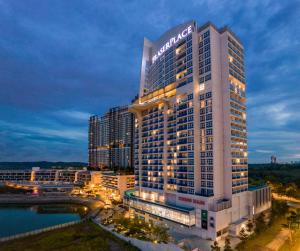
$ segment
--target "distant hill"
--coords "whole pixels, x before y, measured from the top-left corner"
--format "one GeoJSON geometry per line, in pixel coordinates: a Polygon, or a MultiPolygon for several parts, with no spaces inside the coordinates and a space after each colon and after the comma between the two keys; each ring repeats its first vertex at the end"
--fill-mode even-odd
{"type": "Polygon", "coordinates": [[[35,162],[0,162],[0,170],[11,169],[30,169],[33,167],[38,167],[46,169],[49,168],[63,168],[72,167],[79,168],[86,167],[87,165],[87,163],[79,162],[52,162],[42,161],[39,161],[35,162]]]}

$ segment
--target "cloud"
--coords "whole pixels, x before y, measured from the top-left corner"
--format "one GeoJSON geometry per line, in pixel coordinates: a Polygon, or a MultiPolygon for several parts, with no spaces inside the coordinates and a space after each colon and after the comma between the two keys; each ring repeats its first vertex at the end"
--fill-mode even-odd
{"type": "Polygon", "coordinates": [[[270,153],[261,151],[272,151],[281,158],[294,159],[300,151],[297,147],[298,133],[300,129],[299,101],[300,91],[300,56],[298,52],[300,43],[300,3],[296,0],[287,1],[257,0],[250,1],[226,0],[221,2],[216,0],[187,2],[182,0],[172,1],[115,1],[69,1],[65,0],[41,1],[0,1],[0,115],[1,121],[0,160],[44,159],[67,160],[80,159],[85,162],[87,158],[87,119],[90,114],[101,114],[111,107],[129,103],[138,91],[143,38],[147,37],[152,40],[159,38],[166,30],[194,18],[200,25],[210,20],[220,27],[228,24],[244,43],[248,102],[248,122],[250,161],[269,161],[270,153]]]}
{"type": "Polygon", "coordinates": [[[80,111],[68,110],[63,110],[61,111],[55,112],[55,114],[57,114],[59,116],[64,117],[62,118],[68,117],[72,119],[84,120],[86,123],[91,115],[90,113],[80,111]]]}
{"type": "Polygon", "coordinates": [[[255,151],[255,152],[260,153],[265,153],[269,154],[274,152],[275,151],[265,150],[258,149],[256,150],[255,151]]]}

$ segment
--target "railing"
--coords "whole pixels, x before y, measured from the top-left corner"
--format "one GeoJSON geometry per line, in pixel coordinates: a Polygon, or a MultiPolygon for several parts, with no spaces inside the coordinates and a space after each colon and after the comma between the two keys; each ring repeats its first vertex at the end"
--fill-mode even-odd
{"type": "Polygon", "coordinates": [[[210,210],[216,212],[224,210],[229,208],[232,207],[232,203],[231,200],[223,200],[221,201],[215,202],[212,206],[211,204],[210,210]]]}

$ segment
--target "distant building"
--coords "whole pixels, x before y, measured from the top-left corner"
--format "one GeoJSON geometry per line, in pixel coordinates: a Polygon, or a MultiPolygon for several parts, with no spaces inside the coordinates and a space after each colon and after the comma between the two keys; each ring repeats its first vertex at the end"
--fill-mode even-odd
{"type": "Polygon", "coordinates": [[[276,156],[272,155],[271,158],[271,164],[276,164],[277,163],[277,159],[276,156]]]}
{"type": "Polygon", "coordinates": [[[38,184],[39,183],[45,183],[76,184],[88,184],[91,180],[91,175],[89,171],[83,170],[61,169],[42,169],[36,167],[26,170],[0,170],[0,183],[11,182],[29,182],[38,184]]]}
{"type": "Polygon", "coordinates": [[[135,183],[134,175],[119,174],[111,172],[106,173],[104,172],[102,173],[101,182],[101,186],[104,188],[115,197],[120,195],[120,198],[123,198],[125,191],[129,190],[134,188],[134,181],[135,183]]]}
{"type": "Polygon", "coordinates": [[[91,116],[89,123],[89,167],[93,168],[110,169],[115,167],[126,168],[133,166],[133,151],[132,147],[133,141],[133,127],[134,119],[133,114],[129,112],[127,106],[110,108],[109,111],[102,116],[91,116]]]}

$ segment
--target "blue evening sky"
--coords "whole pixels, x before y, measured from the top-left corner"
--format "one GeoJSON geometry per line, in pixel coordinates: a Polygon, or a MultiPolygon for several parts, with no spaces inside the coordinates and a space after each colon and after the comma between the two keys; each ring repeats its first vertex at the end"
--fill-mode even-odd
{"type": "Polygon", "coordinates": [[[281,161],[300,160],[300,1],[255,0],[243,1],[239,0],[221,1],[204,0],[176,1],[157,1],[127,0],[121,1],[34,0],[18,1],[0,0],[0,161],[33,161],[37,160],[60,161],[87,161],[87,128],[89,115],[103,113],[110,107],[129,103],[138,91],[141,56],[144,36],[154,40],[167,30],[176,25],[192,19],[201,24],[211,20],[218,28],[228,24],[243,42],[245,49],[248,107],[249,152],[250,162],[268,162],[271,155],[276,155],[281,161]]]}

